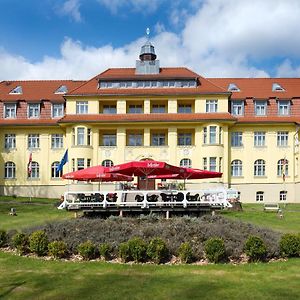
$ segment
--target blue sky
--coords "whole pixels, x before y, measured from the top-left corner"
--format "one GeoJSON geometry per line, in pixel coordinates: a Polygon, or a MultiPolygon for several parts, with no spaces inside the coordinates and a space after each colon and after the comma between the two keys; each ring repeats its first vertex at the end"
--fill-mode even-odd
{"type": "Polygon", "coordinates": [[[134,67],[141,46],[145,41],[145,28],[150,27],[151,31],[150,38],[154,45],[162,66],[187,66],[205,77],[295,77],[300,75],[300,33],[299,29],[300,9],[300,0],[192,0],[188,1],[184,0],[63,0],[0,0],[0,80],[13,79],[87,79],[110,67],[134,67]]]}

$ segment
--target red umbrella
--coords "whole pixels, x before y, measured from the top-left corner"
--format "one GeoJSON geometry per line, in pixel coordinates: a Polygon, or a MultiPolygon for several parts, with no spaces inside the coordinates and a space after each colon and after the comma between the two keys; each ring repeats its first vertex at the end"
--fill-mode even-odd
{"type": "Polygon", "coordinates": [[[107,181],[105,182],[118,181],[131,181],[134,179],[130,176],[116,173],[109,173],[107,172],[108,168],[107,167],[99,166],[93,166],[95,167],[91,167],[77,171],[71,172],[63,175],[62,178],[64,179],[68,179],[82,181],[97,181],[102,182],[107,181]]]}

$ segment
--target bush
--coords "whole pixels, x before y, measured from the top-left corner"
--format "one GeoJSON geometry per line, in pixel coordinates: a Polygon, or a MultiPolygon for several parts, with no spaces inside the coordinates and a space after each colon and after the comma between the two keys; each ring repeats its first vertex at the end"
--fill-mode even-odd
{"type": "Polygon", "coordinates": [[[119,244],[119,256],[123,262],[126,262],[132,260],[132,257],[130,253],[128,242],[124,242],[119,244]]]}
{"type": "Polygon", "coordinates": [[[194,260],[194,256],[193,253],[192,248],[189,242],[186,242],[181,244],[178,250],[178,255],[182,263],[190,263],[194,260]]]}
{"type": "Polygon", "coordinates": [[[41,230],[39,230],[32,233],[29,238],[29,247],[30,251],[38,255],[38,256],[42,256],[46,254],[47,254],[48,246],[48,238],[45,232],[41,230]]]}
{"type": "Polygon", "coordinates": [[[79,244],[77,249],[79,254],[83,257],[84,260],[89,260],[95,258],[96,254],[96,246],[90,241],[86,241],[86,242],[79,244]]]}
{"type": "Polygon", "coordinates": [[[284,234],[281,239],[280,242],[280,253],[284,256],[289,257],[293,257],[300,256],[300,235],[292,234],[284,234]]]}
{"type": "Polygon", "coordinates": [[[67,246],[65,242],[61,241],[54,241],[50,243],[49,242],[48,249],[48,253],[55,258],[62,258],[67,256],[67,246]]]}
{"type": "Polygon", "coordinates": [[[219,238],[210,238],[205,242],[204,249],[207,259],[211,262],[217,263],[225,259],[226,257],[226,251],[223,239],[219,238]]]}
{"type": "Polygon", "coordinates": [[[149,242],[147,250],[147,256],[154,262],[158,264],[164,261],[168,258],[169,254],[169,252],[165,242],[161,238],[155,237],[149,242]]]}
{"type": "Polygon", "coordinates": [[[104,244],[100,244],[98,248],[99,252],[99,255],[105,259],[105,260],[109,260],[111,257],[112,247],[111,245],[107,243],[102,243],[104,244]]]}
{"type": "Polygon", "coordinates": [[[6,231],[4,230],[0,230],[0,247],[3,247],[7,245],[7,240],[8,240],[6,231]]]}
{"type": "Polygon", "coordinates": [[[249,256],[250,260],[253,261],[264,261],[267,255],[267,248],[264,242],[260,237],[256,236],[249,236],[244,245],[244,250],[247,256],[249,256]]]}
{"type": "Polygon", "coordinates": [[[139,262],[144,261],[147,259],[147,246],[146,242],[142,239],[138,237],[137,238],[133,238],[128,241],[128,243],[129,251],[130,255],[135,262],[139,262]]]}
{"type": "Polygon", "coordinates": [[[24,254],[29,251],[29,239],[27,235],[23,233],[16,233],[12,238],[12,243],[13,247],[17,249],[17,250],[20,255],[24,254]]]}

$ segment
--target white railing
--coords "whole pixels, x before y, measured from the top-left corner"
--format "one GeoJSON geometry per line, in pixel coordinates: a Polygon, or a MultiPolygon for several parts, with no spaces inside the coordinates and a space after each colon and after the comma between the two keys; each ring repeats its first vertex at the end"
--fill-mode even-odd
{"type": "Polygon", "coordinates": [[[199,206],[204,205],[228,207],[232,206],[228,200],[226,189],[215,189],[213,190],[136,190],[100,191],[83,191],[65,192],[64,196],[64,200],[59,207],[59,209],[70,209],[97,208],[105,209],[115,207],[123,208],[138,207],[142,208],[157,207],[163,207],[174,206],[186,208],[190,206],[199,206]]]}

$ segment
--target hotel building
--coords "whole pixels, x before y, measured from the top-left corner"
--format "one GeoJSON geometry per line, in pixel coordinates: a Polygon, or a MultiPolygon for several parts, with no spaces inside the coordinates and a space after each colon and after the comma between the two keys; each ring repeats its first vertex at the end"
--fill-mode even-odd
{"type": "MultiPolygon", "coordinates": [[[[111,68],[86,81],[55,80],[51,81],[1,81],[0,86],[0,194],[45,197],[58,197],[68,189],[98,189],[98,183],[78,183],[59,179],[62,173],[56,174],[56,168],[68,148],[68,162],[63,169],[64,173],[100,164],[109,166],[133,160],[151,159],[165,161],[171,164],[223,172],[222,178],[207,180],[189,180],[186,187],[192,189],[222,186],[239,190],[242,202],[277,202],[281,201],[300,202],[299,165],[299,147],[298,142],[300,115],[300,78],[205,78],[186,68],[163,68],[157,59],[153,45],[148,41],[142,47],[135,68],[111,68]],[[28,171],[29,159],[31,167],[28,171]]],[[[103,184],[102,188],[114,188],[113,184],[103,184]]],[[[137,183],[142,189],[144,180],[139,178],[137,183]]],[[[155,187],[157,180],[150,184],[151,189],[155,187]]]]}

